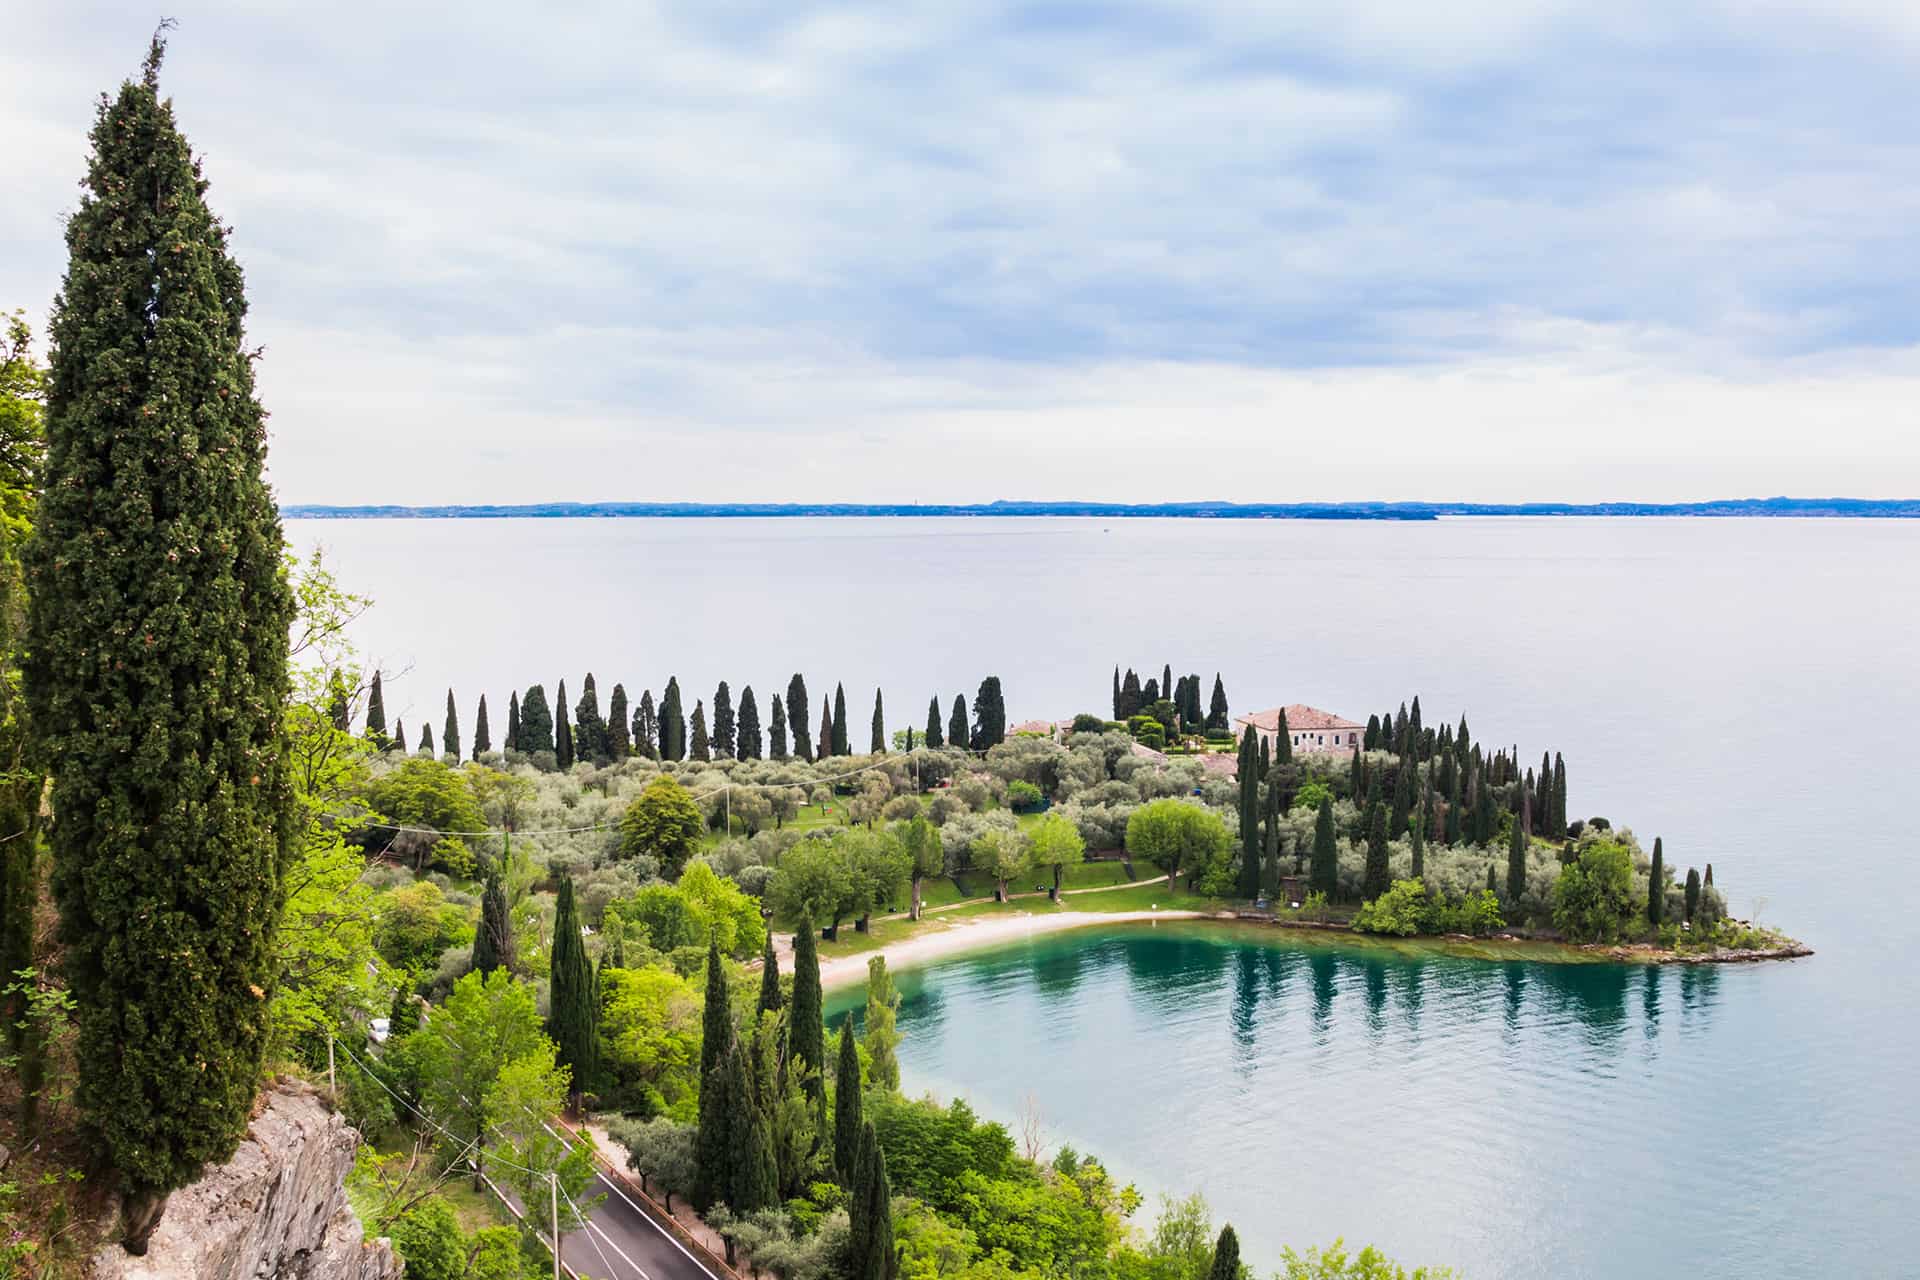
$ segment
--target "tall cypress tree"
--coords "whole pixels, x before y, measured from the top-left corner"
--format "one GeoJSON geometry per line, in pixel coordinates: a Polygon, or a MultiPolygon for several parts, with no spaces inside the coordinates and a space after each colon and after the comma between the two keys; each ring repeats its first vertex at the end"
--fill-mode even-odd
{"type": "Polygon", "coordinates": [[[703,1034],[701,1048],[701,1078],[705,1080],[721,1061],[735,1035],[722,957],[716,941],[710,941],[707,962],[703,1008],[703,1034]]]}
{"type": "Polygon", "coordinates": [[[810,1074],[806,1081],[809,1095],[817,1099],[823,1096],[824,1034],[821,982],[813,922],[809,913],[803,911],[797,923],[793,941],[794,978],[789,1028],[792,1053],[804,1072],[810,1074]]]}
{"type": "Polygon", "coordinates": [[[1217,1240],[1208,1274],[1208,1280],[1241,1280],[1241,1259],[1237,1236],[1231,1223],[1222,1227],[1217,1240]]]}
{"type": "Polygon", "coordinates": [[[925,743],[930,748],[937,749],[944,746],[943,730],[938,696],[930,699],[925,730],[925,743]]]}
{"type": "Polygon", "coordinates": [[[1263,868],[1260,886],[1263,896],[1274,898],[1278,896],[1280,877],[1281,824],[1283,817],[1282,790],[1278,784],[1270,784],[1266,791],[1263,868]]]}
{"type": "Polygon", "coordinates": [[[521,726],[521,718],[518,692],[510,692],[510,698],[505,739],[503,745],[505,751],[519,752],[523,749],[520,744],[521,726]]]}
{"type": "MultiPolygon", "coordinates": [[[[734,1077],[724,1059],[732,1053],[730,1027],[728,1039],[714,1056],[716,1064],[702,1074],[699,1096],[694,1178],[689,1198],[699,1212],[704,1212],[732,1193],[734,1155],[737,1145],[736,1125],[740,1103],[733,1095],[734,1077]]],[[[707,1056],[703,1042],[703,1060],[707,1056]]]]}
{"type": "Polygon", "coordinates": [[[1111,711],[1111,718],[1117,720],[1121,718],[1121,695],[1122,697],[1120,669],[1116,663],[1113,673],[1111,711]]]}
{"type": "Polygon", "coordinates": [[[738,713],[736,753],[739,760],[757,760],[763,757],[764,745],[756,699],[751,686],[745,686],[742,692],[738,713]]]}
{"type": "Polygon", "coordinates": [[[513,951],[510,914],[498,868],[490,862],[486,874],[481,904],[481,915],[471,954],[471,968],[484,974],[501,967],[510,967],[513,951]]]}
{"type": "Polygon", "coordinates": [[[549,1033],[556,1045],[558,1062],[571,1068],[571,1093],[576,1109],[580,1098],[590,1087],[596,1074],[598,1003],[594,996],[594,973],[586,952],[571,877],[563,877],[559,887],[550,962],[550,1002],[549,1033]]]}
{"type": "Polygon", "coordinates": [[[850,744],[844,690],[843,685],[837,683],[832,707],[831,734],[831,750],[833,755],[842,756],[850,754],[850,744]]]}
{"type": "Polygon", "coordinates": [[[434,754],[434,745],[430,721],[421,725],[419,750],[430,757],[434,754]]]}
{"type": "Polygon", "coordinates": [[[850,1013],[844,1017],[840,1035],[834,1102],[834,1165],[839,1181],[850,1191],[854,1190],[855,1164],[859,1149],[859,1138],[862,1124],[861,1077],[856,1038],[850,1013]]]}
{"type": "Polygon", "coordinates": [[[575,744],[567,706],[566,686],[563,679],[559,684],[554,709],[553,739],[558,768],[563,771],[571,768],[575,757],[575,744]]]}
{"type": "Polygon", "coordinates": [[[687,747],[686,724],[677,677],[670,677],[665,687],[659,707],[661,759],[675,761],[685,760],[687,747]]]}
{"type": "Polygon", "coordinates": [[[1362,894],[1364,899],[1371,900],[1386,892],[1391,886],[1387,829],[1387,816],[1385,806],[1376,795],[1367,806],[1367,843],[1362,894]]]}
{"type": "Polygon", "coordinates": [[[867,1121],[862,1126],[856,1162],[857,1173],[849,1207],[848,1280],[894,1280],[896,1273],[896,1256],[891,1218],[891,1189],[884,1158],[873,1123],[867,1121]]]}
{"type": "Polygon", "coordinates": [[[1556,826],[1556,838],[1564,835],[1568,828],[1567,805],[1567,780],[1565,766],[1560,754],[1556,751],[1554,759],[1553,788],[1553,819],[1556,826]]]}
{"type": "Polygon", "coordinates": [[[823,704],[819,730],[817,759],[824,759],[833,754],[834,734],[830,705],[823,704]]]}
{"type": "Polygon", "coordinates": [[[763,956],[762,981],[756,1013],[777,1012],[784,1006],[779,981],[779,972],[777,956],[773,946],[772,933],[768,932],[763,956]]]}
{"type": "Polygon", "coordinates": [[[781,761],[788,759],[790,755],[787,733],[787,719],[784,713],[781,696],[775,693],[771,700],[771,712],[768,729],[769,733],[769,755],[772,760],[781,761]]]}
{"type": "Polygon", "coordinates": [[[275,938],[296,829],[282,715],[289,696],[288,632],[295,606],[281,571],[282,525],[263,475],[266,431],[242,328],[248,304],[224,228],[205,203],[206,182],[157,87],[165,39],[157,32],[140,78],[99,101],[84,191],[66,229],[70,260],[51,320],[44,485],[27,560],[29,597],[23,682],[39,757],[51,775],[53,883],[77,1028],[78,1104],[122,1179],[125,1248],[141,1255],[172,1191],[232,1154],[246,1129],[268,1035],[275,938]]]}
{"type": "Polygon", "coordinates": [[[1248,725],[1242,735],[1238,771],[1241,862],[1238,890],[1240,898],[1251,900],[1259,898],[1259,861],[1260,857],[1259,808],[1260,796],[1258,762],[1259,737],[1253,726],[1248,725]]]}
{"type": "Polygon", "coordinates": [[[460,753],[458,720],[453,693],[450,688],[447,695],[445,717],[441,740],[441,748],[444,753],[458,757],[460,753]]]}
{"type": "Polygon", "coordinates": [[[692,730],[690,752],[690,758],[696,761],[706,762],[711,759],[710,741],[707,728],[704,703],[698,699],[692,717],[692,730]]]}
{"type": "Polygon", "coordinates": [[[632,741],[635,754],[648,759],[661,759],[660,724],[651,691],[643,688],[642,694],[633,714],[632,723],[632,741]]]}
{"type": "Polygon", "coordinates": [[[976,727],[973,749],[984,751],[1004,741],[1006,732],[1006,713],[1000,678],[996,676],[988,676],[983,679],[977,692],[974,708],[976,727]]]}
{"type": "Polygon", "coordinates": [[[536,684],[526,691],[520,702],[520,751],[530,755],[543,752],[555,752],[555,744],[553,734],[554,720],[542,685],[536,684]]]}
{"type": "Polygon", "coordinates": [[[1206,727],[1209,732],[1224,732],[1229,726],[1229,705],[1221,676],[1217,671],[1212,693],[1206,723],[1206,727]]]}
{"type": "Polygon", "coordinates": [[[386,744],[387,728],[381,674],[377,669],[372,675],[368,698],[365,735],[368,740],[383,748],[386,744]]]}
{"type": "Polygon", "coordinates": [[[606,727],[599,710],[596,684],[592,673],[588,672],[584,679],[581,696],[575,707],[575,750],[578,758],[605,765],[612,757],[608,747],[606,727]]]}
{"type": "Polygon", "coordinates": [[[779,1199],[779,1173],[769,1117],[755,1080],[747,1047],[736,1042],[727,1056],[728,1096],[733,1109],[730,1178],[727,1199],[729,1208],[737,1214],[746,1215],[777,1206],[779,1199]]]}
{"type": "Polygon", "coordinates": [[[1507,878],[1507,898],[1510,904],[1518,904],[1525,892],[1527,877],[1527,854],[1528,842],[1524,822],[1516,820],[1513,825],[1513,831],[1509,847],[1507,878]]]}
{"type": "Polygon", "coordinates": [[[617,682],[610,695],[606,727],[608,754],[615,763],[632,755],[630,732],[630,710],[623,684],[617,682]]]}
{"type": "Polygon", "coordinates": [[[1310,872],[1310,888],[1324,894],[1331,901],[1338,893],[1338,860],[1334,818],[1330,797],[1323,796],[1316,817],[1315,833],[1310,872]]]}
{"type": "Polygon", "coordinates": [[[1664,921],[1664,887],[1665,875],[1662,838],[1656,837],[1650,868],[1650,883],[1646,913],[1650,924],[1657,929],[1664,921]]]}
{"type": "Polygon", "coordinates": [[[882,692],[877,688],[871,725],[871,738],[870,753],[876,755],[885,753],[887,747],[885,734],[882,692]]]}
{"type": "Polygon", "coordinates": [[[1413,879],[1422,879],[1424,875],[1424,818],[1416,814],[1410,821],[1411,871],[1413,879]]]}
{"type": "Polygon", "coordinates": [[[1411,749],[1402,754],[1396,772],[1392,804],[1388,819],[1388,834],[1390,839],[1396,839],[1405,834],[1416,794],[1417,768],[1411,749]]]}
{"type": "Polygon", "coordinates": [[[479,700],[476,712],[475,727],[472,745],[472,758],[477,760],[483,755],[491,751],[492,746],[486,698],[483,693],[479,700]]]}
{"type": "Polygon", "coordinates": [[[735,758],[736,744],[735,714],[730,691],[725,680],[719,682],[715,692],[711,728],[711,746],[713,758],[727,760],[735,758]]]}
{"type": "Polygon", "coordinates": [[[1685,882],[1684,893],[1684,905],[1686,920],[1690,923],[1694,918],[1701,894],[1701,880],[1697,869],[1689,868],[1685,882]]]}
{"type": "Polygon", "coordinates": [[[786,710],[789,722],[792,753],[803,759],[812,759],[814,754],[808,717],[809,710],[807,692],[803,676],[796,672],[790,679],[787,691],[786,710]]]}
{"type": "Polygon", "coordinates": [[[1122,680],[1120,697],[1115,719],[1124,722],[1141,711],[1144,697],[1138,675],[1133,669],[1128,668],[1122,680]]]}
{"type": "Polygon", "coordinates": [[[400,754],[405,754],[407,748],[403,721],[396,720],[394,734],[388,745],[389,752],[400,754]]]}
{"type": "Polygon", "coordinates": [[[947,728],[947,740],[950,745],[963,749],[969,747],[971,738],[964,695],[956,695],[947,728]]]}

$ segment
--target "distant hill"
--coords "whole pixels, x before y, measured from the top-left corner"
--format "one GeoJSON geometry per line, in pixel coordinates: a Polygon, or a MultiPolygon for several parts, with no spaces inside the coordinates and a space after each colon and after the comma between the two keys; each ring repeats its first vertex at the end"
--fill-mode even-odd
{"type": "Polygon", "coordinates": [[[1158,503],[1112,503],[1061,501],[998,501],[982,504],[841,503],[741,503],[563,502],[504,505],[381,506],[289,505],[281,510],[286,518],[343,519],[368,518],[437,519],[480,518],[874,517],[1050,517],[1381,520],[1431,520],[1446,516],[1767,517],[1835,517],[1920,518],[1920,499],[1898,500],[1775,497],[1676,503],[1611,502],[1586,504],[1556,503],[1372,502],[1289,503],[1236,503],[1213,501],[1158,503]]]}

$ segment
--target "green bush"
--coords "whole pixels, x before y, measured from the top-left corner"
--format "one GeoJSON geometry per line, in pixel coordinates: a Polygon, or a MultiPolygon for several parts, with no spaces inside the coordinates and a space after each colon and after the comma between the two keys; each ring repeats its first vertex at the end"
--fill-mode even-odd
{"type": "Polygon", "coordinates": [[[1039,807],[1043,801],[1043,796],[1039,787],[1023,779],[1016,779],[1008,784],[1007,797],[1009,807],[1017,811],[1029,811],[1039,807]]]}
{"type": "Polygon", "coordinates": [[[1638,904],[1634,901],[1632,864],[1628,849],[1618,842],[1603,840],[1590,843],[1581,852],[1577,861],[1563,869],[1553,890],[1553,917],[1555,926],[1571,940],[1585,942],[1613,942],[1638,919],[1638,904]]]}
{"type": "Polygon", "coordinates": [[[1408,937],[1421,931],[1427,914],[1426,891],[1424,884],[1418,880],[1395,880],[1389,889],[1374,899],[1363,904],[1353,921],[1353,928],[1358,932],[1408,937]]]}

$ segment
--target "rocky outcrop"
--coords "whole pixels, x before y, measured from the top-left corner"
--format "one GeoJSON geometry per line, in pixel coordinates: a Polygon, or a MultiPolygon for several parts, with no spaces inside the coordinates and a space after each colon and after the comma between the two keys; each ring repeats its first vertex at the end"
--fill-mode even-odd
{"type": "Polygon", "coordinates": [[[145,1257],[131,1257],[116,1243],[96,1253],[87,1272],[95,1280],[398,1280],[404,1268],[386,1240],[363,1242],[362,1227],[348,1203],[343,1185],[359,1142],[359,1135],[306,1086],[279,1083],[267,1089],[249,1132],[232,1158],[172,1195],[145,1257]]]}

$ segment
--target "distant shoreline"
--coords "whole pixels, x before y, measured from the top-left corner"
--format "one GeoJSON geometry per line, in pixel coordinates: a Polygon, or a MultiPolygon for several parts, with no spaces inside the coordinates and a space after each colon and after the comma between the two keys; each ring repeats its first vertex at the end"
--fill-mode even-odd
{"type": "Polygon", "coordinates": [[[564,502],[508,505],[438,505],[434,506],[289,504],[280,513],[287,519],[709,518],[1015,518],[1022,517],[1355,520],[1431,521],[1444,517],[1520,516],[1764,518],[1920,518],[1920,499],[1885,500],[1775,497],[1675,503],[1475,503],[1427,502],[1231,503],[1227,502],[1117,503],[997,501],[983,504],[721,503],[564,502]]]}

